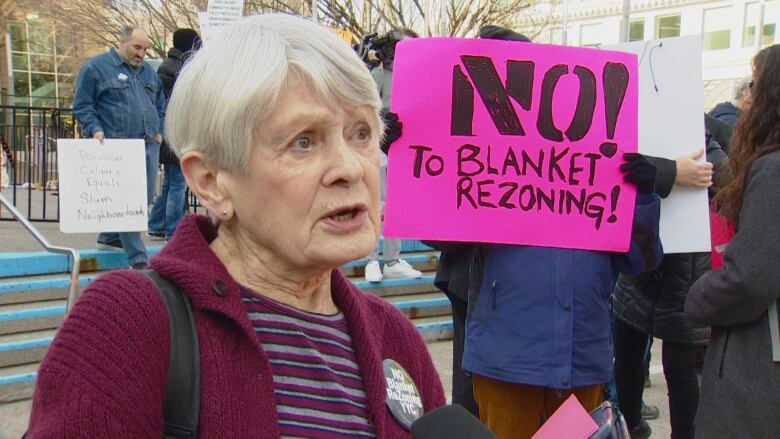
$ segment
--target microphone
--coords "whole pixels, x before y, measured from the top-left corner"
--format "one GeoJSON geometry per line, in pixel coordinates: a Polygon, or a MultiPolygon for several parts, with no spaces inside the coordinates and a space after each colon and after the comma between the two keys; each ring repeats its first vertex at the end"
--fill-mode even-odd
{"type": "Polygon", "coordinates": [[[480,421],[464,408],[459,405],[448,405],[436,409],[422,416],[412,423],[411,428],[411,434],[413,439],[498,439],[494,434],[487,429],[480,421]]]}

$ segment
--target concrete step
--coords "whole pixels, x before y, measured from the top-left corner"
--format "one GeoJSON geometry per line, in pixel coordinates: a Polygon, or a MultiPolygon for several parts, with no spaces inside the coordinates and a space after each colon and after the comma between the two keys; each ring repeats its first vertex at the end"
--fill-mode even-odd
{"type": "MultiPolygon", "coordinates": [[[[36,333],[37,337],[4,343],[0,342],[0,404],[31,398],[34,390],[35,380],[37,376],[38,364],[52,340],[54,331],[36,333]],[[19,364],[7,365],[2,364],[2,358],[10,358],[14,356],[21,361],[28,361],[19,364]]],[[[428,343],[452,338],[452,321],[450,317],[440,316],[415,319],[414,322],[419,332],[428,343]]]]}
{"type": "Polygon", "coordinates": [[[0,368],[0,404],[20,400],[32,398],[38,366],[37,362],[23,365],[0,368]]]}
{"type": "MultiPolygon", "coordinates": [[[[33,302],[67,298],[70,279],[68,274],[57,273],[31,276],[27,275],[7,276],[0,281],[0,305],[8,304],[33,302]]],[[[372,283],[364,281],[364,268],[367,262],[366,258],[345,264],[341,270],[362,289],[369,291],[379,289],[383,291],[380,296],[385,296],[397,293],[401,294],[409,289],[404,289],[396,282],[385,281],[378,283],[372,283]]],[[[438,263],[438,252],[422,252],[424,253],[402,255],[403,258],[418,270],[435,273],[438,263]]],[[[92,272],[78,276],[81,289],[103,272],[92,272]]]]}
{"type": "Polygon", "coordinates": [[[0,335],[42,330],[47,329],[58,328],[62,323],[65,313],[65,300],[52,300],[49,301],[19,304],[4,305],[0,306],[0,335]]]}
{"type": "MultiPolygon", "coordinates": [[[[25,308],[18,305],[14,305],[15,310],[5,311],[6,315],[15,314],[20,318],[7,322],[0,322],[0,330],[4,331],[0,337],[0,367],[22,364],[40,360],[44,354],[57,329],[61,324],[65,304],[36,308],[25,308]]],[[[426,331],[430,329],[425,318],[438,317],[450,318],[451,314],[450,302],[443,293],[429,293],[425,294],[396,296],[390,298],[390,302],[415,323],[422,323],[421,328],[426,331]]]]}
{"type": "Polygon", "coordinates": [[[358,288],[364,291],[384,298],[388,298],[392,296],[422,293],[428,293],[438,291],[433,284],[435,276],[435,272],[424,272],[422,277],[417,279],[385,279],[380,282],[371,282],[365,281],[362,277],[351,279],[358,288]]]}
{"type": "MultiPolygon", "coordinates": [[[[0,253],[0,403],[31,398],[38,364],[45,354],[63,320],[69,284],[67,258],[59,255],[25,253],[10,257],[0,253]],[[5,262],[14,261],[10,268],[5,262]]],[[[438,253],[418,242],[408,241],[402,245],[405,252],[401,257],[425,274],[420,279],[387,279],[377,283],[364,281],[365,259],[343,265],[342,270],[359,289],[384,298],[393,304],[413,321],[427,342],[451,338],[452,328],[449,301],[432,285],[438,261],[438,253]]],[[[102,252],[94,250],[84,252],[86,264],[81,266],[88,272],[81,275],[79,281],[82,288],[105,270],[124,267],[124,256],[118,252],[102,252]]]]}
{"type": "MultiPolygon", "coordinates": [[[[70,278],[69,274],[51,274],[31,276],[17,276],[4,278],[0,284],[0,305],[9,304],[41,301],[53,299],[66,298],[68,294],[70,282],[70,278]]],[[[90,273],[79,275],[79,285],[82,288],[97,277],[98,273],[90,273]]]]}
{"type": "MultiPolygon", "coordinates": [[[[22,364],[40,360],[43,356],[56,331],[61,324],[64,311],[64,305],[57,306],[27,309],[22,308],[8,313],[16,312],[20,319],[12,322],[16,325],[0,326],[0,331],[4,331],[0,337],[0,367],[22,364]]],[[[430,293],[426,294],[396,296],[390,298],[390,302],[415,323],[420,323],[424,331],[430,331],[429,322],[424,318],[439,317],[449,318],[451,314],[451,309],[449,301],[443,293],[430,293]]]]}
{"type": "MultiPolygon", "coordinates": [[[[42,251],[40,252],[27,252],[5,253],[0,254],[0,278],[23,276],[30,276],[61,273],[66,273],[71,270],[72,264],[69,256],[42,251]]],[[[127,268],[127,260],[125,252],[113,251],[103,251],[92,248],[78,250],[81,259],[80,272],[85,273],[122,268],[127,268]]],[[[160,251],[161,246],[149,246],[146,251],[151,258],[160,251]]]]}
{"type": "MultiPolygon", "coordinates": [[[[416,269],[424,272],[427,271],[435,271],[438,267],[438,251],[433,251],[429,252],[424,252],[401,255],[402,258],[416,269]]],[[[365,267],[368,261],[367,259],[360,259],[346,264],[340,268],[345,275],[352,277],[363,277],[365,274],[365,267]]]]}
{"type": "Polygon", "coordinates": [[[56,333],[56,329],[46,329],[44,330],[34,331],[15,334],[9,334],[0,336],[0,367],[5,367],[39,362],[44,356],[56,333]]]}
{"type": "Polygon", "coordinates": [[[450,340],[453,336],[453,324],[451,316],[439,316],[435,317],[418,318],[414,320],[415,325],[427,343],[443,340],[450,340]]]}
{"type": "Polygon", "coordinates": [[[438,292],[394,296],[390,296],[385,298],[401,311],[409,318],[415,321],[420,318],[440,316],[451,316],[452,312],[451,307],[451,303],[444,293],[438,292]]]}
{"type": "MultiPolygon", "coordinates": [[[[61,273],[68,273],[71,268],[71,262],[69,256],[44,252],[9,252],[0,254],[0,278],[61,273]]],[[[92,248],[78,250],[81,258],[80,271],[86,273],[123,268],[127,268],[126,256],[123,252],[113,251],[102,251],[92,248]]],[[[434,250],[419,241],[403,240],[402,245],[402,253],[431,252],[434,250]]],[[[150,258],[158,253],[162,246],[150,246],[146,248],[150,258]]],[[[379,238],[381,243],[383,249],[383,238],[379,238]]]]}
{"type": "MultiPolygon", "coordinates": [[[[53,291],[55,285],[62,285],[64,297],[68,294],[66,288],[69,278],[60,276],[46,275],[39,279],[0,284],[0,296],[4,295],[3,291],[12,291],[29,294],[28,300],[36,300],[24,303],[15,302],[0,304],[0,335],[27,331],[31,331],[58,327],[65,315],[65,299],[44,300],[50,298],[52,293],[41,295],[30,294],[37,288],[44,291],[53,291]]],[[[422,293],[428,293],[437,291],[433,284],[434,273],[429,272],[419,279],[388,279],[375,283],[364,281],[362,276],[350,278],[359,288],[368,293],[384,297],[422,293]]],[[[85,284],[94,279],[96,275],[80,277],[80,282],[85,284]]],[[[414,305],[405,305],[405,309],[411,309],[414,305]]]]}

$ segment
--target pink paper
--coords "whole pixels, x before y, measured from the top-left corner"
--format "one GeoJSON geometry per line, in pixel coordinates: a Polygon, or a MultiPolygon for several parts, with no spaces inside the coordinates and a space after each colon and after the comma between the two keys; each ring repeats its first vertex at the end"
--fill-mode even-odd
{"type": "Polygon", "coordinates": [[[574,395],[572,394],[530,439],[587,439],[598,430],[598,426],[593,420],[574,395]]]}
{"type": "Polygon", "coordinates": [[[393,75],[392,111],[398,113],[404,127],[402,137],[390,148],[384,235],[401,238],[452,241],[485,242],[616,251],[628,250],[635,199],[635,187],[624,183],[619,168],[623,153],[637,151],[637,60],[634,54],[602,50],[477,39],[428,38],[406,40],[398,44],[393,75]]]}

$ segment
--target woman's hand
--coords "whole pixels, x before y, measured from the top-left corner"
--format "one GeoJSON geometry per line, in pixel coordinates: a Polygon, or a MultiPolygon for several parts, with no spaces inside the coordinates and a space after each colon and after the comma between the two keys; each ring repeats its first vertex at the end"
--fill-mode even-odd
{"type": "Polygon", "coordinates": [[[675,185],[703,188],[709,188],[713,183],[712,179],[713,175],[713,165],[708,162],[699,162],[698,160],[704,153],[704,148],[701,148],[692,153],[681,156],[676,159],[676,172],[675,185]]]}

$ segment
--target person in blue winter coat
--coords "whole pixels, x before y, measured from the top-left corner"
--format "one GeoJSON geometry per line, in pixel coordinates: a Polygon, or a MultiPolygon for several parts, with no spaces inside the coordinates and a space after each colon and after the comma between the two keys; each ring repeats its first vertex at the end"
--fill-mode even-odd
{"type": "Polygon", "coordinates": [[[500,439],[530,438],[572,393],[589,412],[603,402],[604,386],[612,374],[612,342],[610,336],[609,298],[619,272],[637,274],[656,267],[661,262],[662,250],[658,235],[660,199],[654,192],[656,167],[641,154],[625,154],[626,163],[620,166],[626,181],[637,186],[637,195],[630,249],[625,253],[510,245],[478,244],[472,265],[465,344],[462,367],[472,374],[474,393],[481,419],[500,439]]]}
{"type": "Polygon", "coordinates": [[[736,127],[736,122],[740,113],[749,102],[751,90],[750,89],[751,78],[747,77],[741,79],[736,82],[734,89],[733,101],[726,101],[718,104],[707,114],[729,125],[732,129],[736,127]]]}

